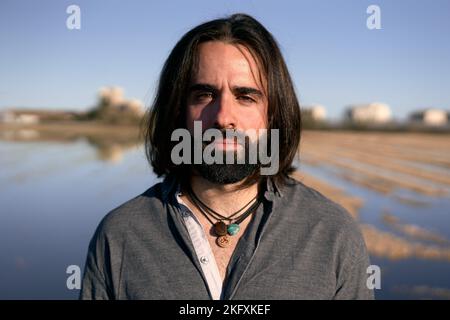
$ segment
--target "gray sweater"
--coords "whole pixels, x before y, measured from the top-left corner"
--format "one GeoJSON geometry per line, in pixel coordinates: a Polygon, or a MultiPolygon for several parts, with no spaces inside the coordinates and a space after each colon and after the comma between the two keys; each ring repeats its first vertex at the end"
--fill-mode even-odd
{"type": "MultiPolygon", "coordinates": [[[[367,275],[366,270],[370,263],[364,241],[356,223],[344,209],[315,190],[295,180],[280,188],[268,179],[263,205],[258,209],[238,243],[229,263],[222,296],[227,299],[373,299],[373,290],[369,290],[366,285],[367,275]]],[[[167,177],[164,181],[155,185],[139,196],[111,211],[100,223],[90,243],[80,295],[80,299],[212,299],[208,287],[188,233],[184,225],[174,193],[178,182],[172,177],[167,177]]]]}

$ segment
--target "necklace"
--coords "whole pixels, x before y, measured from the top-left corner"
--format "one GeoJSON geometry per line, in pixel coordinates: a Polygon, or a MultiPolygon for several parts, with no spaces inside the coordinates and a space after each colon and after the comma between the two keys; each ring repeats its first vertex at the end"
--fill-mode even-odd
{"type": "Polygon", "coordinates": [[[231,236],[236,235],[240,229],[240,223],[243,221],[258,208],[261,203],[257,196],[256,196],[240,209],[229,216],[223,216],[202,202],[193,191],[189,185],[187,188],[187,194],[193,203],[212,225],[215,233],[217,237],[216,241],[217,245],[223,248],[230,246],[232,242],[231,236]],[[212,219],[218,220],[215,223],[212,219]],[[245,211],[238,216],[236,216],[243,211],[245,211]],[[228,222],[228,224],[224,222],[228,222]]]}

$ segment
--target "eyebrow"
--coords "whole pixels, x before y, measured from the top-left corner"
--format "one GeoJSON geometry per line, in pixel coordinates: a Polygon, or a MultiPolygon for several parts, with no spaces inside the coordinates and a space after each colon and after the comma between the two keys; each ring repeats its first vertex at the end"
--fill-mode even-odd
{"type": "Polygon", "coordinates": [[[211,85],[207,84],[200,83],[196,83],[191,86],[190,85],[189,92],[199,91],[203,91],[215,93],[219,90],[217,88],[211,85]]]}
{"type": "Polygon", "coordinates": [[[256,95],[260,97],[264,96],[263,95],[263,93],[258,89],[250,87],[234,87],[232,88],[233,92],[240,94],[251,94],[256,95]]]}
{"type": "MultiPolygon", "coordinates": [[[[238,94],[244,95],[245,94],[252,94],[261,97],[263,96],[263,93],[258,89],[252,87],[238,86],[233,86],[232,89],[233,93],[238,94]]],[[[219,91],[217,87],[213,86],[213,85],[201,83],[197,83],[190,86],[189,91],[189,92],[200,91],[204,91],[209,92],[216,93],[219,91]]]]}

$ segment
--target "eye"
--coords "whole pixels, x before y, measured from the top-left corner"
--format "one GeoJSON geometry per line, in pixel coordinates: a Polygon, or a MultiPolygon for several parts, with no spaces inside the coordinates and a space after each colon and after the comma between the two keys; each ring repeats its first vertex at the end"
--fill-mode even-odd
{"type": "Polygon", "coordinates": [[[254,99],[249,96],[238,96],[237,99],[245,102],[257,102],[254,99]]]}
{"type": "Polygon", "coordinates": [[[194,95],[195,100],[199,101],[203,101],[213,99],[213,94],[210,92],[200,92],[194,95]]]}

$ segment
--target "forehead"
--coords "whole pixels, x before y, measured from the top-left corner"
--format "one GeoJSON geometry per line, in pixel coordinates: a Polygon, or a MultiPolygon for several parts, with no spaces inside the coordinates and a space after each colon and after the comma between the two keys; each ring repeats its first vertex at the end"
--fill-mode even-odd
{"type": "Polygon", "coordinates": [[[218,84],[222,81],[226,80],[230,85],[245,86],[254,86],[262,90],[260,78],[262,74],[257,63],[248,49],[242,45],[225,43],[220,41],[209,41],[199,45],[198,56],[198,62],[196,70],[193,75],[192,82],[212,84],[218,84]]]}

